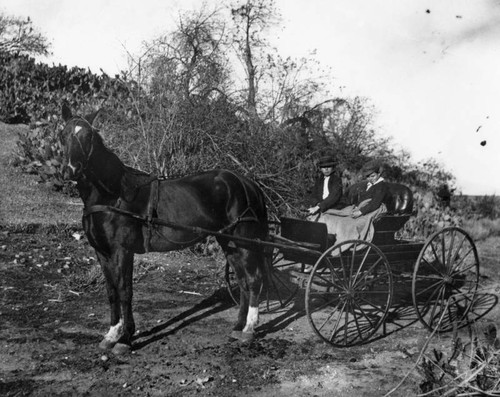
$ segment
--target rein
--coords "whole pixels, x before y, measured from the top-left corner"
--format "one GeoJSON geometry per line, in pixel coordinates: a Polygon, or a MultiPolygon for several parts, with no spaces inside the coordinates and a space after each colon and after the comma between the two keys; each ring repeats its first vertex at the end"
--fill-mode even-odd
{"type": "MultiPolygon", "coordinates": [[[[189,226],[157,218],[153,218],[145,216],[113,206],[107,205],[94,205],[84,209],[83,216],[87,217],[93,214],[105,212],[111,212],[130,217],[148,226],[153,225],[158,225],[168,227],[174,229],[188,231],[199,235],[200,240],[208,235],[212,235],[222,237],[229,237],[234,240],[247,241],[255,242],[255,240],[232,236],[224,233],[233,228],[238,224],[242,222],[252,222],[259,221],[255,218],[250,216],[248,217],[243,216],[249,209],[245,210],[241,216],[240,216],[234,221],[220,230],[214,231],[195,226],[189,226]]],[[[191,244],[193,242],[173,242],[179,245],[191,244]]]]}

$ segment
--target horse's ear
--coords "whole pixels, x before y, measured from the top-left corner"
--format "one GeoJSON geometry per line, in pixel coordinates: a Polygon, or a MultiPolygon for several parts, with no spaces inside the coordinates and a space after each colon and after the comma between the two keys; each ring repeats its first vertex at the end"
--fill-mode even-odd
{"type": "Polygon", "coordinates": [[[72,113],[69,107],[66,103],[63,103],[62,108],[62,117],[65,122],[68,122],[72,117],[72,113]]]}
{"type": "Polygon", "coordinates": [[[95,112],[85,116],[84,118],[89,122],[89,124],[93,126],[93,124],[95,120],[99,115],[101,113],[101,109],[100,109],[95,112]]]}

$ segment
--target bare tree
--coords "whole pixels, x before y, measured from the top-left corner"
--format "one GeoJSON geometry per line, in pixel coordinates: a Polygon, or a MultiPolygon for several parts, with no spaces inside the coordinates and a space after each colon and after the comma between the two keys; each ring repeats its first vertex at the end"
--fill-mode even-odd
{"type": "Polygon", "coordinates": [[[232,86],[229,79],[230,71],[225,44],[227,40],[226,26],[220,17],[217,10],[210,11],[203,8],[198,12],[180,14],[176,28],[145,44],[145,50],[142,56],[135,61],[135,71],[131,77],[140,83],[143,95],[136,95],[137,108],[142,120],[139,131],[146,146],[145,150],[150,160],[146,168],[158,170],[170,175],[184,173],[188,170],[194,170],[207,165],[204,157],[209,145],[218,146],[218,134],[224,134],[225,129],[237,122],[234,115],[235,111],[228,97],[228,92],[232,86]]]}
{"type": "Polygon", "coordinates": [[[44,36],[34,27],[30,18],[24,19],[17,17],[8,16],[4,14],[0,14],[0,52],[13,53],[18,53],[32,55],[48,55],[50,44],[45,36],[44,36]]]}
{"type": "Polygon", "coordinates": [[[263,33],[266,29],[275,24],[279,16],[275,8],[274,1],[266,0],[246,0],[242,5],[238,4],[231,7],[231,13],[235,29],[233,40],[237,47],[238,54],[242,60],[247,78],[248,87],[247,91],[246,106],[247,110],[251,117],[257,117],[257,103],[258,81],[263,71],[258,65],[259,57],[263,54],[258,54],[259,50],[268,47],[263,35],[263,33]]]}

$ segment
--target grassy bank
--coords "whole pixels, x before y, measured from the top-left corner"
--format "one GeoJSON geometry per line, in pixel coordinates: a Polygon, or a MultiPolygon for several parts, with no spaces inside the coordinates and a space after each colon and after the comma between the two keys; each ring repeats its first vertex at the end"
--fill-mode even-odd
{"type": "Polygon", "coordinates": [[[28,225],[78,225],[81,221],[82,204],[78,198],[70,198],[53,191],[49,187],[39,183],[36,176],[23,174],[17,169],[11,166],[12,153],[16,146],[18,132],[29,127],[22,125],[9,125],[0,123],[0,138],[2,142],[0,149],[0,194],[0,225],[4,227],[21,227],[28,225]]]}

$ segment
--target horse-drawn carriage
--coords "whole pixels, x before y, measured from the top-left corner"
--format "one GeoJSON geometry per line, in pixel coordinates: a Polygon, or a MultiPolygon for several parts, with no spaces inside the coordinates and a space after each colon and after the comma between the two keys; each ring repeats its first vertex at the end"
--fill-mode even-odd
{"type": "Polygon", "coordinates": [[[393,197],[386,203],[390,212],[375,222],[375,232],[372,241],[352,240],[333,243],[324,224],[283,217],[277,224],[274,233],[270,233],[264,197],[258,185],[242,176],[228,170],[214,170],[178,179],[160,179],[125,166],[115,154],[105,147],[102,138],[92,124],[96,114],[85,117],[73,116],[68,107],[63,107],[66,170],[67,176],[75,181],[84,204],[83,225],[90,244],[94,247],[105,276],[110,307],[110,329],[100,344],[100,348],[113,348],[116,354],[130,351],[135,328],[132,310],[132,274],[134,254],[150,251],[168,251],[187,247],[210,235],[215,236],[227,258],[226,278],[230,293],[240,305],[238,317],[231,336],[243,340],[252,339],[259,314],[259,295],[263,297],[265,309],[284,306],[290,302],[299,288],[305,288],[305,304],[308,318],[315,332],[334,346],[351,346],[369,341],[386,320],[397,290],[411,288],[411,297],[418,317],[428,328],[445,331],[464,324],[473,306],[479,275],[479,262],[475,245],[467,233],[458,228],[446,228],[434,234],[426,242],[413,242],[395,238],[395,234],[409,219],[410,201],[393,197]]]}
{"type": "MultiPolygon", "coordinates": [[[[276,245],[272,263],[261,301],[261,311],[268,312],[287,306],[296,295],[299,288],[305,288],[305,307],[310,325],[323,340],[337,347],[347,347],[365,343],[371,340],[399,305],[412,304],[418,319],[430,330],[443,332],[464,326],[471,317],[479,276],[479,260],[474,242],[465,231],[457,227],[447,227],[433,234],[426,241],[408,241],[396,236],[412,215],[412,200],[401,201],[396,195],[388,202],[389,212],[374,221],[374,232],[372,241],[350,240],[337,243],[327,233],[326,224],[291,218],[281,218],[275,225],[275,233],[271,234],[271,239],[276,245]]],[[[226,266],[226,282],[232,298],[238,303],[238,288],[234,282],[231,268],[226,266]]]]}

